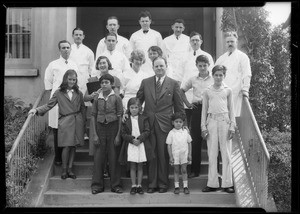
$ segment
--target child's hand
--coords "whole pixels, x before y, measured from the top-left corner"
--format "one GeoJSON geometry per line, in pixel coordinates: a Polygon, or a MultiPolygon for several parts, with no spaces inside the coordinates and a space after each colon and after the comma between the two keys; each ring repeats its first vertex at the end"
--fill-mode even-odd
{"type": "Polygon", "coordinates": [[[97,99],[98,95],[99,97],[99,93],[100,92],[96,91],[91,94],[91,95],[93,99],[97,99]]]}
{"type": "Polygon", "coordinates": [[[114,141],[114,145],[116,146],[119,146],[121,143],[120,137],[118,136],[117,135],[114,141]]]}
{"type": "Polygon", "coordinates": [[[207,140],[209,134],[208,130],[203,130],[205,131],[202,131],[201,135],[204,140],[207,140]]]}
{"type": "Polygon", "coordinates": [[[171,165],[174,165],[174,158],[172,157],[170,157],[169,161],[171,165]]]}
{"type": "Polygon", "coordinates": [[[31,109],[28,113],[28,115],[33,114],[34,116],[37,112],[37,110],[35,109],[31,109]]]}
{"type": "Polygon", "coordinates": [[[99,146],[100,144],[100,143],[99,139],[97,135],[94,135],[93,139],[92,139],[95,146],[99,146]]]}
{"type": "Polygon", "coordinates": [[[139,139],[133,139],[133,143],[135,146],[139,146],[140,144],[141,143],[139,139]]]}
{"type": "Polygon", "coordinates": [[[233,137],[235,133],[235,131],[231,130],[229,130],[228,133],[228,140],[231,140],[233,137]]]}
{"type": "Polygon", "coordinates": [[[128,114],[124,113],[126,114],[123,114],[122,121],[123,122],[125,122],[128,117],[128,114]]]}

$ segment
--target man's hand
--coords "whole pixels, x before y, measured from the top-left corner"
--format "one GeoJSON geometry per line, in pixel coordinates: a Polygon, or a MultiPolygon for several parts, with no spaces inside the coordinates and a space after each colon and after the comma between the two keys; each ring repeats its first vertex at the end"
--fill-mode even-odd
{"type": "Polygon", "coordinates": [[[99,146],[100,144],[99,138],[98,138],[97,134],[95,134],[92,140],[93,140],[93,142],[95,146],[99,146]]]}
{"type": "Polygon", "coordinates": [[[229,130],[228,133],[228,140],[231,140],[233,137],[235,133],[235,131],[231,130],[229,130]]]}
{"type": "Polygon", "coordinates": [[[191,164],[192,162],[192,157],[189,153],[188,158],[188,164],[191,164]]]}
{"type": "Polygon", "coordinates": [[[124,115],[123,113],[122,122],[125,122],[128,117],[129,117],[128,114],[125,113],[124,115]]]}
{"type": "Polygon", "coordinates": [[[116,136],[115,141],[114,139],[114,144],[115,146],[119,146],[121,144],[121,140],[119,136],[116,136]]]}
{"type": "Polygon", "coordinates": [[[249,98],[249,93],[248,92],[243,90],[242,93],[243,96],[249,98]]]}
{"type": "Polygon", "coordinates": [[[209,134],[208,130],[203,130],[201,134],[202,138],[205,140],[207,140],[209,134]]]}
{"type": "Polygon", "coordinates": [[[171,165],[174,165],[174,160],[173,156],[170,156],[169,161],[171,165]]]}

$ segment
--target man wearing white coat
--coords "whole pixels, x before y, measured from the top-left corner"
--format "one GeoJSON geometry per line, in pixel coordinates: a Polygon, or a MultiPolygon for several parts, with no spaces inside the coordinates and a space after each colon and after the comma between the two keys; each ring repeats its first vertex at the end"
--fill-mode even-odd
{"type": "MultiPolygon", "coordinates": [[[[152,22],[151,15],[149,11],[142,11],[139,15],[139,23],[141,27],[141,29],[137,31],[132,34],[129,40],[132,50],[139,50],[137,49],[144,51],[144,53],[147,53],[149,48],[152,46],[157,46],[161,48],[163,51],[163,40],[161,34],[157,31],[150,28],[151,22],[152,22]]],[[[146,57],[146,61],[145,65],[150,59],[146,57]]],[[[140,69],[145,70],[143,66],[140,69]]]]}
{"type": "MultiPolygon", "coordinates": [[[[71,45],[67,40],[63,40],[58,43],[58,45],[60,56],[58,59],[51,62],[49,64],[45,71],[44,82],[45,86],[45,90],[51,91],[50,99],[54,93],[60,86],[62,82],[64,74],[67,70],[72,69],[78,72],[78,68],[75,62],[69,59],[71,49],[71,45]]],[[[48,125],[53,128],[54,140],[55,162],[56,165],[61,165],[61,154],[62,148],[58,146],[57,132],[58,126],[58,120],[59,114],[58,105],[54,106],[48,113],[48,125]]]]}
{"type": "MultiPolygon", "coordinates": [[[[116,50],[123,53],[129,60],[131,52],[131,47],[128,39],[118,34],[118,30],[120,26],[119,23],[118,18],[115,16],[110,16],[109,18],[108,16],[106,28],[109,32],[117,33],[118,41],[116,45],[116,50]]],[[[97,46],[96,53],[96,61],[100,55],[106,50],[105,37],[99,41],[99,42],[97,46]]]]}
{"type": "Polygon", "coordinates": [[[249,96],[249,92],[251,77],[252,76],[250,62],[249,58],[246,54],[241,51],[237,49],[238,40],[238,36],[236,32],[227,32],[225,35],[226,46],[227,48],[227,52],[220,56],[217,60],[215,64],[218,65],[224,65],[227,69],[226,77],[223,82],[232,89],[233,95],[233,99],[235,114],[236,118],[240,116],[242,100],[243,96],[249,96]]]}
{"type": "Polygon", "coordinates": [[[165,52],[168,62],[169,66],[167,66],[173,70],[173,78],[178,81],[181,81],[179,74],[178,76],[180,62],[186,55],[190,48],[190,37],[182,33],[184,31],[185,27],[185,23],[183,19],[176,19],[172,25],[173,34],[167,37],[163,40],[164,42],[165,52]]]}
{"type": "MultiPolygon", "coordinates": [[[[75,43],[71,45],[71,48],[70,59],[76,63],[78,68],[77,76],[79,89],[83,94],[85,94],[87,90],[87,88],[86,84],[91,74],[94,63],[94,54],[92,50],[85,45],[83,44],[83,40],[85,37],[83,30],[77,27],[73,30],[72,35],[74,42],[75,43]]],[[[85,102],[85,106],[91,106],[91,102],[85,102]]],[[[88,139],[87,132],[87,128],[85,131],[85,139],[88,139]]],[[[86,113],[88,112],[87,110],[86,113]]]]}

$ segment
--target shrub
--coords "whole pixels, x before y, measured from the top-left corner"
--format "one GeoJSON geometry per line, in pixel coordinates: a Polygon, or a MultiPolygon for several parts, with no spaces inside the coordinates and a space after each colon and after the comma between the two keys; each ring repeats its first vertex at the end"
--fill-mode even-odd
{"type": "Polygon", "coordinates": [[[274,128],[267,132],[262,132],[268,150],[270,155],[270,159],[268,179],[269,186],[268,190],[271,195],[273,195],[277,208],[279,212],[291,212],[291,132],[279,132],[278,128],[274,128]]]}

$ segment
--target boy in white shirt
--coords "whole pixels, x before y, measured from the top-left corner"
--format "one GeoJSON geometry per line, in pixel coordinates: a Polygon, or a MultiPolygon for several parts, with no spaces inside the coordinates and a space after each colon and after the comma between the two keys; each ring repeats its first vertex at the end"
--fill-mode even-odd
{"type": "Polygon", "coordinates": [[[168,144],[168,151],[170,160],[170,164],[174,166],[174,182],[175,188],[174,193],[178,195],[180,191],[179,186],[179,174],[180,174],[179,170],[181,165],[181,169],[184,191],[185,194],[189,194],[187,175],[187,165],[191,163],[191,143],[192,139],[188,132],[188,130],[183,128],[185,118],[184,114],[178,112],[172,115],[172,123],[174,127],[169,133],[166,140],[166,144],[168,144]]]}

